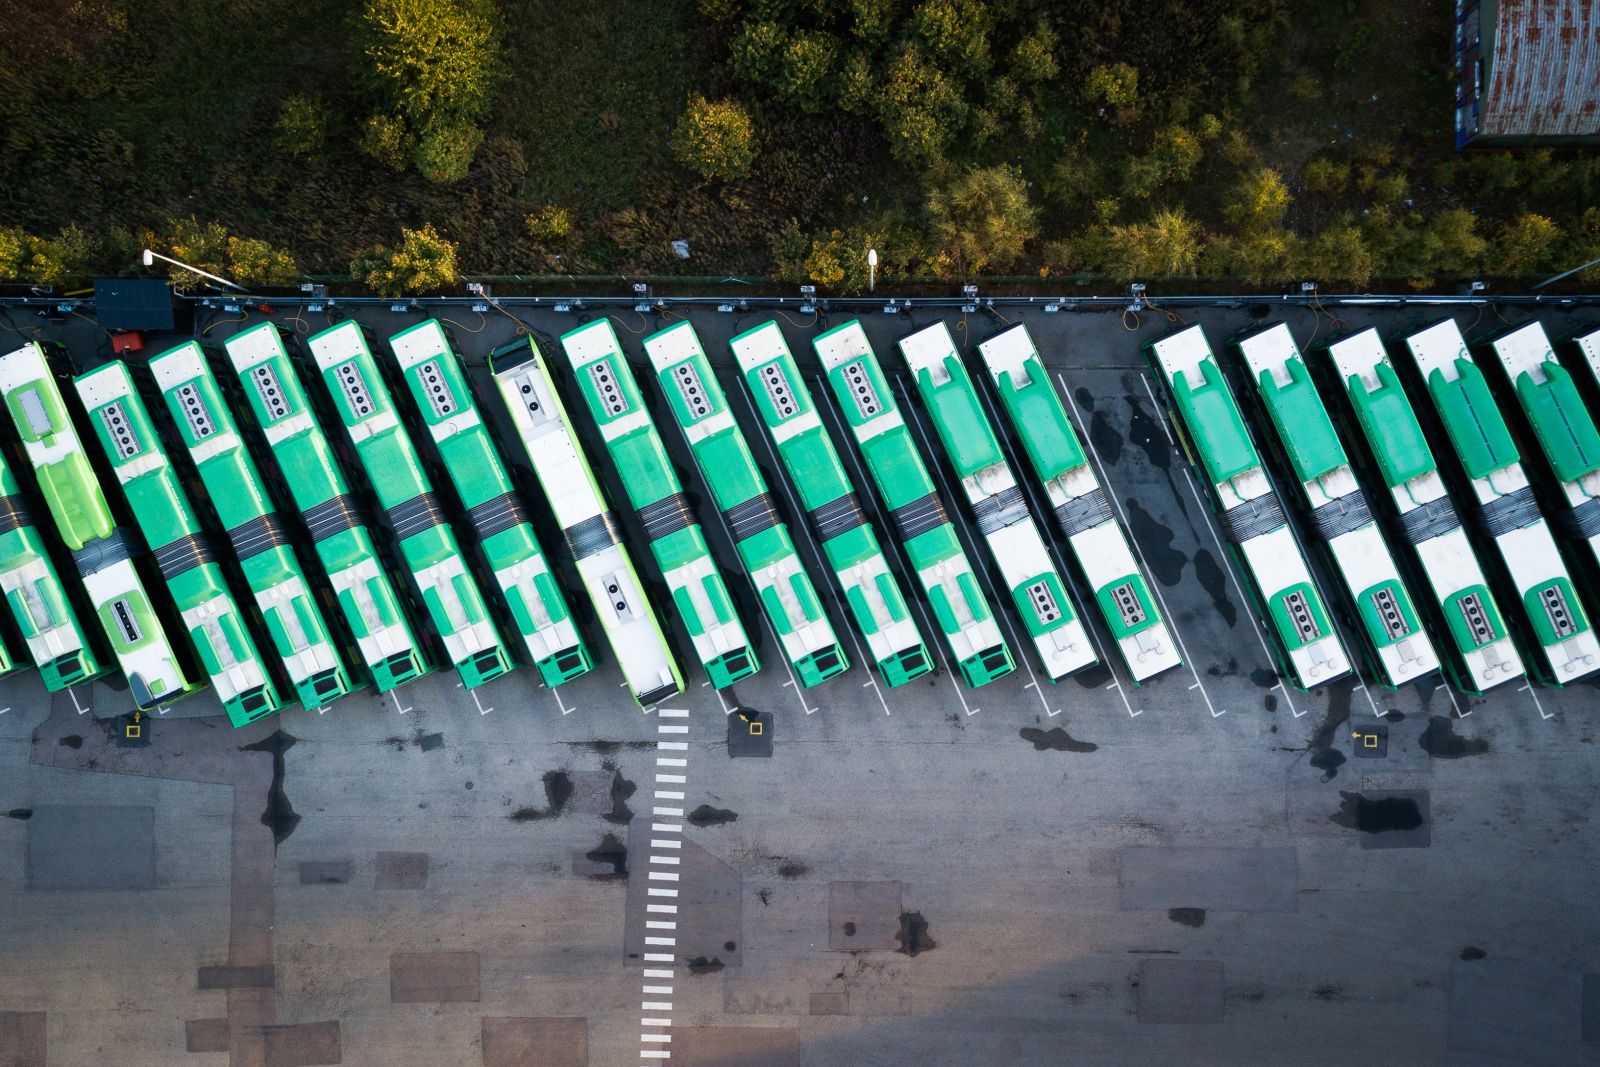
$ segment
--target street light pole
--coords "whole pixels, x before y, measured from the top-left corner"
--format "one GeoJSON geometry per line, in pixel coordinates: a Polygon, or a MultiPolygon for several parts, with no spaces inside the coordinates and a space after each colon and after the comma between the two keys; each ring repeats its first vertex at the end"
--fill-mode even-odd
{"type": "Polygon", "coordinates": [[[870,248],[867,255],[867,260],[869,267],[869,294],[873,292],[875,288],[875,271],[878,261],[878,255],[875,248],[870,248]]]}
{"type": "Polygon", "coordinates": [[[248,291],[243,287],[218,276],[168,256],[162,255],[147,248],[143,250],[143,266],[148,267],[153,266],[154,260],[159,259],[172,264],[224,286],[242,292],[248,291]]]}

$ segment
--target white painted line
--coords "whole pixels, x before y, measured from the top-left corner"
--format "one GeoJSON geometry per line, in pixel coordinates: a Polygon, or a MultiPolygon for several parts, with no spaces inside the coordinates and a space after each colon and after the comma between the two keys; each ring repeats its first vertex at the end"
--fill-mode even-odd
{"type": "Polygon", "coordinates": [[[657,749],[673,751],[685,751],[689,748],[687,742],[675,741],[657,741],[657,749]]]}
{"type": "Polygon", "coordinates": [[[645,936],[644,943],[648,945],[667,947],[674,947],[676,943],[676,939],[671,937],[645,936]]]}
{"type": "Polygon", "coordinates": [[[653,887],[647,888],[647,894],[651,896],[659,896],[673,898],[678,897],[678,891],[672,889],[653,887]]]}
{"type": "Polygon", "coordinates": [[[642,985],[641,992],[646,994],[665,995],[671,995],[673,991],[674,987],[669,985],[642,985]]]}
{"type": "Polygon", "coordinates": [[[646,920],[646,928],[672,930],[676,929],[677,924],[675,921],[663,920],[646,920]]]}
{"type": "Polygon", "coordinates": [[[648,880],[665,881],[675,882],[679,880],[679,874],[675,872],[662,872],[650,871],[647,876],[648,880]]]}
{"type": "Polygon", "coordinates": [[[163,716],[168,713],[170,709],[164,706],[158,705],[157,712],[159,716],[163,716]]]}
{"type": "Polygon", "coordinates": [[[658,1059],[666,1059],[670,1058],[670,1053],[665,1050],[657,1050],[651,1049],[649,1050],[641,1050],[640,1057],[658,1059]]]}
{"type": "Polygon", "coordinates": [[[79,703],[76,694],[73,689],[69,688],[66,691],[73,703],[77,712],[80,716],[90,710],[79,703]]]}
{"type": "MultiPolygon", "coordinates": [[[[1148,378],[1142,371],[1139,378],[1151,402],[1155,419],[1167,438],[1171,447],[1176,448],[1177,443],[1163,413],[1164,409],[1162,404],[1156,398],[1150,386],[1148,378]]],[[[1066,387],[1063,379],[1062,385],[1064,392],[1066,387]]],[[[1058,371],[1057,378],[1061,381],[1061,376],[1058,371]]],[[[1068,393],[1070,400],[1072,394],[1068,393]]]]}
{"type": "MultiPolygon", "coordinates": [[[[1227,553],[1213,524],[1210,510],[1199,493],[1188,466],[1184,463],[1182,470],[1187,484],[1200,509],[1203,523],[1217,547],[1219,567],[1225,572],[1240,598],[1241,613],[1249,618],[1252,630],[1258,638],[1269,665],[1275,669],[1276,661],[1253,613],[1248,610],[1252,601],[1244,592],[1227,553]]],[[[1280,682],[1278,687],[1282,690],[1293,717],[1298,718],[1307,713],[1296,708],[1288,689],[1280,682]]]]}
{"type": "Polygon", "coordinates": [[[671,855],[652,853],[650,857],[650,863],[668,866],[675,866],[680,864],[680,857],[671,855]]]}
{"type": "Polygon", "coordinates": [[[646,1042],[670,1042],[671,1038],[670,1034],[645,1033],[641,1035],[641,1041],[646,1042]]]}
{"type": "Polygon", "coordinates": [[[676,956],[671,954],[651,953],[643,953],[642,958],[648,962],[675,962],[676,956]]]}
{"type": "Polygon", "coordinates": [[[682,843],[681,839],[652,839],[650,843],[652,848],[657,848],[676,849],[681,848],[682,843]]]}
{"type": "Polygon", "coordinates": [[[559,687],[550,687],[550,691],[554,697],[563,716],[568,715],[577,709],[575,708],[566,706],[559,692],[559,687]]]}
{"type": "Polygon", "coordinates": [[[720,705],[726,714],[730,714],[736,709],[727,703],[722,694],[720,689],[713,689],[714,694],[716,695],[720,705]]]}
{"type": "Polygon", "coordinates": [[[1355,689],[1363,693],[1367,700],[1375,717],[1381,718],[1383,713],[1378,707],[1372,697],[1370,691],[1364,682],[1358,682],[1355,689]]]}
{"type": "Polygon", "coordinates": [[[684,725],[659,724],[658,727],[658,733],[684,734],[688,732],[688,727],[684,725]]]}
{"type": "Polygon", "coordinates": [[[1528,692],[1542,720],[1547,720],[1554,717],[1554,713],[1546,713],[1533,687],[1529,684],[1525,684],[1520,688],[1524,691],[1528,692]]]}
{"type": "Polygon", "coordinates": [[[11,710],[11,706],[7,706],[0,709],[0,715],[3,715],[7,713],[11,710]]]}
{"type": "Polygon", "coordinates": [[[475,689],[468,691],[472,697],[474,703],[478,709],[480,715],[485,715],[494,710],[492,707],[485,708],[481,702],[475,689]]]}
{"type": "Polygon", "coordinates": [[[1440,682],[1445,689],[1455,711],[1457,718],[1463,718],[1471,714],[1470,710],[1464,711],[1447,679],[1440,682]]]}
{"type": "Polygon", "coordinates": [[[642,1017],[639,1024],[644,1027],[671,1027],[671,1020],[667,1018],[660,1018],[642,1017]]]}
{"type": "Polygon", "coordinates": [[[675,914],[678,910],[676,905],[658,904],[647,904],[647,911],[652,913],[675,914]]]}
{"type": "Polygon", "coordinates": [[[682,791],[655,790],[654,795],[657,799],[682,800],[686,797],[682,791]]]}
{"type": "Polygon", "coordinates": [[[674,807],[653,807],[652,814],[656,816],[679,817],[683,817],[683,809],[674,807]]]}
{"type": "Polygon", "coordinates": [[[656,781],[665,783],[680,784],[686,783],[686,775],[659,773],[654,776],[656,781]]]}
{"type": "Polygon", "coordinates": [[[665,823],[653,823],[651,827],[652,832],[661,833],[682,833],[682,828],[679,824],[665,823]]]}
{"type": "Polygon", "coordinates": [[[686,767],[687,760],[683,758],[664,757],[658,756],[656,761],[658,766],[686,767]]]}
{"type": "Polygon", "coordinates": [[[690,714],[687,710],[667,708],[663,707],[655,710],[660,718],[686,718],[690,714]]]}
{"type": "Polygon", "coordinates": [[[656,1011],[671,1011],[673,1007],[672,1002],[649,1001],[641,1003],[641,1007],[645,1010],[656,1011]]]}
{"type": "Polygon", "coordinates": [[[644,978],[674,978],[674,971],[669,969],[659,969],[645,968],[642,973],[644,978]]]}
{"type": "MultiPolygon", "coordinates": [[[[1111,489],[1103,461],[1086,429],[1083,434],[1083,442],[1087,447],[1098,472],[1102,490],[1116,509],[1128,538],[1161,608],[1163,618],[1177,643],[1184,661],[1200,690],[1212,717],[1217,718],[1226,713],[1226,709],[1218,710],[1212,703],[1178,630],[1176,624],[1137,538],[1134,537],[1119,497],[1111,489]]],[[[1061,373],[1057,371],[1056,378],[1061,391],[1065,396],[1080,427],[1084,425],[1082,414],[1061,373]]],[[[1160,405],[1155,406],[1155,415],[1165,431],[1165,421],[1160,418],[1160,405]]],[[[1149,394],[1148,380],[1141,375],[1141,380],[1149,394]]],[[[1228,564],[1225,558],[1218,563],[1227,569],[1228,564]]],[[[1172,438],[1169,430],[1167,434],[1170,443],[1172,438]]]]}
{"type": "Polygon", "coordinates": [[[793,689],[803,711],[805,715],[809,716],[815,713],[818,709],[808,705],[802,690],[792,669],[787,656],[782,654],[782,641],[764,610],[762,616],[764,622],[773,639],[775,648],[779,651],[779,658],[783,665],[789,680],[784,684],[793,689]]]}

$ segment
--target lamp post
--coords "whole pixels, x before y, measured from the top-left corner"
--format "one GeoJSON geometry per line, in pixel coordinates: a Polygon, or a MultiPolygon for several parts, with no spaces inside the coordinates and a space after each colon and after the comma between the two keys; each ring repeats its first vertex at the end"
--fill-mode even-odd
{"type": "Polygon", "coordinates": [[[242,292],[248,292],[245,288],[218,276],[197,268],[178,260],[155,252],[147,248],[143,252],[143,264],[146,268],[153,266],[156,259],[160,259],[227,287],[242,292]]]}
{"type": "Polygon", "coordinates": [[[875,248],[870,248],[867,255],[867,260],[869,267],[869,294],[873,292],[875,288],[875,271],[878,261],[878,255],[875,248]]]}

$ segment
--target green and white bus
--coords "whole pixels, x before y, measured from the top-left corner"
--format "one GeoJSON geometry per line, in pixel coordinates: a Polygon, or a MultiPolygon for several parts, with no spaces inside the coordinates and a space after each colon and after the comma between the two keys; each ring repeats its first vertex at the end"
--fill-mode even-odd
{"type": "Polygon", "coordinates": [[[685,436],[781,646],[802,686],[813,686],[848,669],[849,663],[751,454],[691,323],[683,321],[645,338],[643,344],[673,414],[685,436]]]}
{"type": "Polygon", "coordinates": [[[416,406],[443,459],[443,468],[460,498],[520,638],[546,684],[553,687],[585,674],[592,666],[588,652],[480,413],[458,356],[438,319],[430,319],[399,333],[389,340],[416,406]]]}
{"type": "Polygon", "coordinates": [[[896,527],[904,551],[925,592],[939,628],[968,686],[980,687],[1015,671],[1014,659],[907,428],[860,321],[851,320],[814,338],[812,343],[882,501],[896,527]]]}
{"type": "Polygon", "coordinates": [[[304,708],[322,709],[357,688],[344,665],[304,569],[293,549],[295,532],[279,517],[199,344],[190,340],[151,359],[150,369],[233,549],[281,663],[304,708]]]}
{"type": "Polygon", "coordinates": [[[1273,638],[1274,652],[1289,683],[1305,691],[1349,675],[1352,665],[1333,624],[1327,602],[1316,583],[1201,326],[1195,325],[1143,345],[1171,420],[1202,483],[1256,605],[1273,638]]]}
{"type": "Polygon", "coordinates": [[[1021,323],[977,345],[1003,406],[1058,524],[1094,594],[1095,604],[1115,642],[1124,665],[1136,685],[1182,664],[1182,653],[1162,613],[1147,575],[1137,561],[1129,538],[1116,516],[1025,325],[1021,323]]]}
{"type": "Polygon", "coordinates": [[[1029,510],[1027,499],[996,437],[946,325],[941,321],[905,337],[898,343],[924,406],[930,415],[983,538],[1048,677],[1053,682],[1099,662],[1097,656],[1066,585],[1029,510]]]}
{"type": "Polygon", "coordinates": [[[561,335],[560,342],[578,379],[579,390],[598,427],[631,504],[641,520],[652,551],[671,592],[673,603],[712,685],[720,689],[756,672],[760,667],[725,584],[718,571],[641,394],[632,371],[608,320],[601,318],[561,335]]]}
{"type": "Polygon", "coordinates": [[[934,663],[911,616],[910,608],[877,540],[777,323],[771,320],[732,338],[730,344],[751,393],[755,407],[772,438],[781,463],[796,491],[855,623],[886,686],[900,686],[931,671],[934,663]]]}

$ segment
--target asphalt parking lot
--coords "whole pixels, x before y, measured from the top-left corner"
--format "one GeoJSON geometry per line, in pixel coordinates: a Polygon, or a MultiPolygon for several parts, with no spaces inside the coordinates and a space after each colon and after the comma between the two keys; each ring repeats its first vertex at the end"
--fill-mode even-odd
{"type": "MultiPolygon", "coordinates": [[[[30,673],[0,681],[0,922],[0,1064],[394,1064],[562,1067],[660,1062],[701,1065],[1247,1063],[1562,1064],[1600,1061],[1600,925],[1594,920],[1597,687],[1507,687],[1473,698],[1428,681],[1396,693],[1350,681],[1305,694],[1283,686],[1212,518],[1151,394],[1138,344],[1181,324],[1150,308],[1136,319],[1112,313],[1024,314],[1158,590],[1187,662],[1141,687],[1110,666],[1051,685],[1028,667],[977,691],[961,686],[947,666],[899,690],[880,689],[857,650],[852,671],[804,691],[789,677],[671,421],[658,419],[766,667],[720,694],[692,670],[684,697],[641,713],[610,662],[554,691],[527,666],[468,694],[442,671],[382,698],[361,692],[318,714],[298,709],[234,732],[205,693],[156,720],[148,747],[119,748],[108,716],[127,709],[113,687],[51,698],[30,673]],[[752,757],[746,718],[760,715],[771,758],[752,757]]],[[[708,311],[691,315],[842,636],[850,629],[739,384],[726,339],[768,316],[708,311]]],[[[1188,311],[1217,348],[1240,327],[1285,318],[1304,350],[1338,329],[1377,325],[1389,337],[1442,317],[1440,308],[1314,310],[1264,305],[1188,311]]],[[[475,372],[519,323],[454,307],[454,341],[475,372]]],[[[893,343],[935,317],[913,310],[862,319],[892,381],[905,373],[893,343]]],[[[807,339],[843,319],[787,313],[780,321],[803,371],[820,375],[807,339]]],[[[964,351],[1020,317],[989,310],[945,318],[964,351]]],[[[616,311],[615,326],[629,354],[676,315],[616,311]]],[[[107,344],[92,322],[45,326],[86,363],[107,344]]],[[[538,337],[556,337],[588,314],[516,310],[538,337]]],[[[1470,307],[1457,316],[1478,337],[1527,316],[1470,307]]],[[[385,338],[418,316],[366,310],[359,317],[385,338]]],[[[1548,310],[1538,317],[1557,335],[1596,315],[1548,310]]],[[[213,343],[241,325],[222,312],[195,323],[213,343]]],[[[896,390],[916,435],[931,431],[902,380],[896,390]]],[[[992,584],[983,549],[962,517],[959,532],[992,584]]],[[[323,321],[273,316],[302,335],[323,321]]],[[[605,642],[578,607],[591,648],[605,642]]]]}

